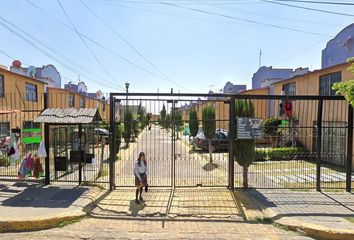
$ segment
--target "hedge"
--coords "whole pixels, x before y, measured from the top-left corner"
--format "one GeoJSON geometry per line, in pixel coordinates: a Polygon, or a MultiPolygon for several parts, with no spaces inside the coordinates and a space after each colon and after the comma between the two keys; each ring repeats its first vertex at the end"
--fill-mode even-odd
{"type": "Polygon", "coordinates": [[[306,148],[302,147],[283,147],[285,148],[280,148],[260,149],[256,149],[256,161],[279,161],[288,160],[305,159],[309,159],[310,157],[309,151],[306,148]]]}

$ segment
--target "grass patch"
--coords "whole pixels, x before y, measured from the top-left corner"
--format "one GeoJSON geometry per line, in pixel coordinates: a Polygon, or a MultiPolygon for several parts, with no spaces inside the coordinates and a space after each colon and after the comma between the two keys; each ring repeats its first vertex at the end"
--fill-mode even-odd
{"type": "Polygon", "coordinates": [[[354,217],[346,217],[345,219],[350,222],[354,224],[354,217]]]}
{"type": "Polygon", "coordinates": [[[289,230],[288,226],[274,222],[273,221],[272,225],[277,228],[282,229],[280,230],[290,231],[290,228],[289,230]]]}
{"type": "Polygon", "coordinates": [[[262,224],[273,224],[273,220],[271,218],[265,217],[263,218],[256,218],[255,221],[262,224]]]}
{"type": "Polygon", "coordinates": [[[65,221],[61,222],[58,226],[59,228],[63,228],[64,227],[72,224],[77,223],[86,218],[88,217],[86,216],[82,216],[84,217],[80,217],[78,218],[73,220],[65,221]]]}

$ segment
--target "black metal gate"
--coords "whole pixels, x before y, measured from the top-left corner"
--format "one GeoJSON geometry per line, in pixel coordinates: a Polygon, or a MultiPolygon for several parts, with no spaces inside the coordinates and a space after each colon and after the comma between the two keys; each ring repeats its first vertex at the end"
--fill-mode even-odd
{"type": "Polygon", "coordinates": [[[246,175],[249,188],[274,188],[317,189],[327,188],[352,190],[353,108],[340,96],[279,96],[257,95],[193,94],[184,94],[110,93],[111,111],[110,180],[111,190],[115,187],[134,187],[134,165],[140,151],[145,151],[149,168],[149,182],[151,186],[164,187],[216,186],[234,188],[244,187],[246,175]],[[250,155],[253,161],[248,165],[240,160],[240,153],[249,154],[236,143],[237,117],[243,117],[239,110],[239,101],[243,101],[253,109],[252,117],[262,120],[262,136],[252,140],[254,154],[250,155]],[[206,136],[205,130],[208,122],[214,122],[213,137],[206,136]],[[213,108],[213,118],[207,119],[202,115],[207,108],[213,108]],[[198,131],[191,133],[196,124],[198,131]],[[192,114],[197,116],[191,119],[192,114]]]}
{"type": "Polygon", "coordinates": [[[228,186],[229,163],[228,144],[229,121],[228,116],[228,102],[223,99],[199,99],[195,97],[182,98],[175,96],[162,97],[156,96],[150,96],[142,98],[121,96],[115,100],[114,114],[115,118],[115,138],[122,139],[119,152],[114,161],[114,167],[115,187],[127,187],[134,186],[134,165],[140,152],[145,152],[148,160],[149,182],[150,186],[163,187],[219,186],[228,186]],[[208,106],[213,106],[215,110],[218,104],[218,112],[215,112],[215,135],[219,134],[222,138],[213,140],[212,151],[212,163],[208,152],[208,141],[204,136],[202,129],[202,111],[208,106]],[[196,127],[197,136],[191,137],[189,123],[192,121],[196,127]],[[196,110],[197,118],[193,120],[188,119],[191,109],[196,110]]]}

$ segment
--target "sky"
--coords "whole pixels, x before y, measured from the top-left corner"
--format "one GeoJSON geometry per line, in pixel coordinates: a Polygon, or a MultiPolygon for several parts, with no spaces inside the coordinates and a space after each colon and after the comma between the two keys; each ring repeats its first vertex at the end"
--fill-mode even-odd
{"type": "MultiPolygon", "coordinates": [[[[125,81],[130,83],[129,92],[170,92],[172,87],[174,92],[186,92],[206,93],[210,90],[217,91],[229,81],[235,84],[246,84],[250,89],[252,76],[259,66],[259,54],[262,49],[262,65],[283,68],[309,67],[312,71],[321,67],[321,52],[327,42],[346,26],[354,22],[354,17],[323,13],[300,9],[259,0],[149,0],[5,0],[1,0],[0,31],[0,64],[10,66],[13,58],[21,60],[24,65],[39,66],[53,64],[62,75],[62,84],[70,81],[77,83],[79,79],[85,82],[91,92],[101,91],[105,93],[125,91],[125,81]]],[[[349,14],[353,13],[354,6],[296,3],[289,4],[349,14]]]]}

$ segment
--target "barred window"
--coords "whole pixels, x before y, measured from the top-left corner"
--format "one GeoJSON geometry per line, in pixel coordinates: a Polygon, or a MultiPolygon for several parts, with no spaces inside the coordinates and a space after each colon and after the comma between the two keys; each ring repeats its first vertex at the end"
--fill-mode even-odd
{"type": "Polygon", "coordinates": [[[332,89],[334,83],[342,82],[341,81],[341,72],[335,72],[333,73],[332,73],[320,76],[319,83],[320,81],[319,91],[321,96],[334,96],[336,95],[336,91],[332,89]]]}
{"type": "Polygon", "coordinates": [[[4,97],[4,76],[0,74],[0,97],[4,97]]]}
{"type": "Polygon", "coordinates": [[[26,96],[26,100],[30,102],[36,102],[38,101],[37,94],[37,86],[33,84],[27,83],[25,84],[26,96]]]}
{"type": "Polygon", "coordinates": [[[69,107],[75,107],[75,95],[74,94],[70,94],[69,97],[69,107]]]}
{"type": "Polygon", "coordinates": [[[282,91],[283,89],[285,95],[287,96],[296,95],[296,83],[287,83],[289,84],[284,84],[282,88],[282,91]]]}
{"type": "Polygon", "coordinates": [[[80,97],[79,107],[81,108],[85,108],[85,98],[84,97],[80,97]]]}

